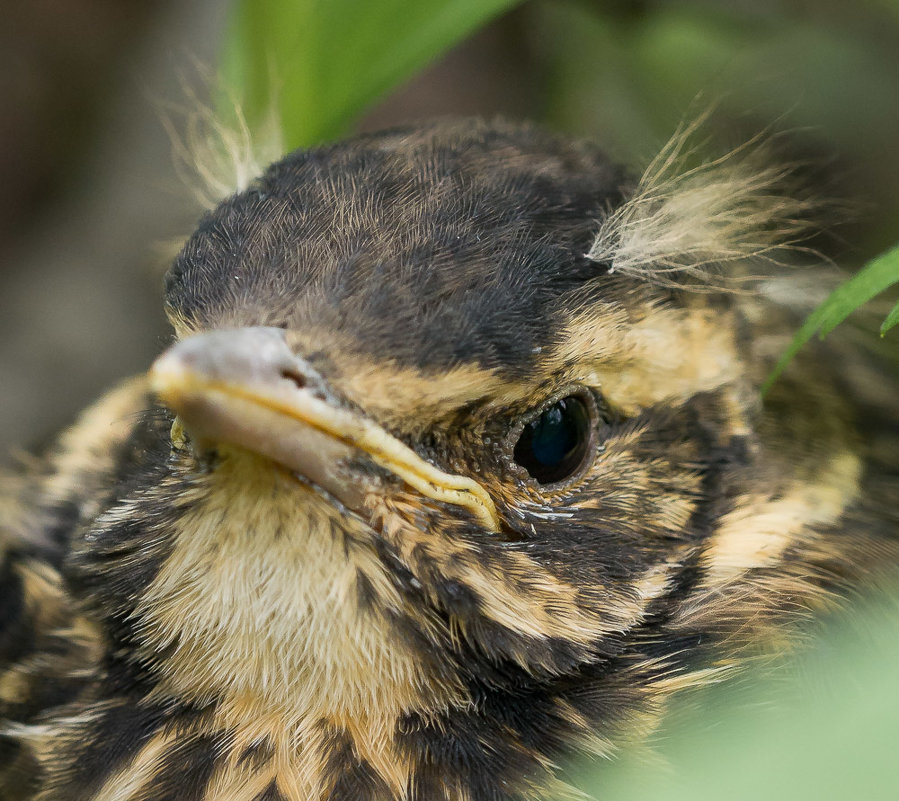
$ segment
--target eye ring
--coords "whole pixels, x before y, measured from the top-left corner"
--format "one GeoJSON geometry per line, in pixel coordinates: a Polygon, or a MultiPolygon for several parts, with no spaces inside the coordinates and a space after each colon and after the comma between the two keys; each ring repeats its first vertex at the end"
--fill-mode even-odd
{"type": "Polygon", "coordinates": [[[523,422],[512,431],[509,437],[511,462],[544,490],[551,490],[568,485],[582,476],[592,462],[598,447],[598,425],[602,416],[594,393],[582,387],[567,389],[557,394],[525,417],[523,422]]]}

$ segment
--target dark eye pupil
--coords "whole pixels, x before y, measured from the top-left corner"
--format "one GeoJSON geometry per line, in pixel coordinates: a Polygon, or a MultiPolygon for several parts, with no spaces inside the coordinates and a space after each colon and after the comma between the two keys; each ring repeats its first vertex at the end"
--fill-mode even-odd
{"type": "Polygon", "coordinates": [[[591,438],[591,426],[590,413],[584,400],[576,396],[569,396],[558,401],[542,413],[540,417],[526,425],[514,449],[514,460],[541,484],[556,483],[575,473],[583,463],[591,438]]]}

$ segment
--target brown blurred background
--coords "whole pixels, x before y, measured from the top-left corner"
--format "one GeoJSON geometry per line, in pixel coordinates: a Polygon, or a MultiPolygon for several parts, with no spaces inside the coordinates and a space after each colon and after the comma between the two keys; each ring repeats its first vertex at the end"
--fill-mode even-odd
{"type": "MultiPolygon", "coordinates": [[[[213,64],[226,19],[227,3],[216,0],[35,0],[26,4],[6,0],[0,35],[0,386],[0,452],[37,445],[116,379],[144,369],[168,339],[160,301],[162,272],[176,242],[190,232],[200,211],[178,175],[163,118],[179,119],[171,107],[189,105],[184,80],[202,95],[203,68],[213,64]]],[[[640,169],[681,120],[715,105],[712,127],[724,143],[736,144],[764,129],[789,130],[789,155],[814,166],[808,173],[821,192],[852,211],[821,247],[851,270],[899,239],[899,0],[602,0],[532,0],[478,34],[374,108],[360,125],[367,129],[434,114],[475,113],[537,118],[552,126],[597,139],[617,158],[640,169]]]]}

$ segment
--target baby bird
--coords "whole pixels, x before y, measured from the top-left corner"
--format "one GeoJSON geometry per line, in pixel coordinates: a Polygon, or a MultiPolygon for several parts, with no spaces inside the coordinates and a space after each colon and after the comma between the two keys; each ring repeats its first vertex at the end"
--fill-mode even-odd
{"type": "Polygon", "coordinates": [[[777,173],[739,155],[679,173],[676,142],[635,182],[592,145],[516,124],[459,119],[396,129],[289,155],[204,217],[167,274],[164,301],[176,340],[149,370],[92,406],[32,471],[4,478],[0,525],[0,798],[9,801],[507,801],[564,792],[554,765],[575,749],[606,755],[651,728],[672,691],[702,681],[764,647],[785,648],[790,625],[899,563],[899,436],[893,391],[860,352],[798,364],[761,405],[759,385],[794,323],[785,283],[770,277],[749,292],[734,283],[765,270],[764,257],[795,234],[802,203],[776,193],[777,173]]]}

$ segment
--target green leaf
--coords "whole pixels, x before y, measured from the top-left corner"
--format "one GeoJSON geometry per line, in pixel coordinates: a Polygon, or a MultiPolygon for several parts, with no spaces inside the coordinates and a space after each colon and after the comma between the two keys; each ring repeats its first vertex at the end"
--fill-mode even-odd
{"type": "Polygon", "coordinates": [[[885,335],[886,332],[899,323],[899,301],[888,314],[883,323],[880,330],[881,336],[885,335]]]}
{"type": "Polygon", "coordinates": [[[572,779],[595,798],[619,801],[722,801],[808,801],[837,800],[891,801],[896,798],[899,775],[896,747],[899,736],[899,687],[896,680],[896,665],[899,658],[899,612],[894,598],[884,597],[855,606],[838,620],[832,620],[805,652],[773,668],[765,667],[717,686],[708,686],[681,697],[655,745],[663,760],[647,761],[645,753],[624,757],[618,763],[584,766],[572,779]]]}
{"type": "MultiPolygon", "coordinates": [[[[804,344],[817,332],[822,339],[854,311],[889,287],[899,282],[899,245],[871,261],[858,273],[835,290],[807,319],[763,385],[762,392],[766,392],[804,344]]],[[[895,324],[895,308],[886,320],[895,324]]]]}
{"type": "Polygon", "coordinates": [[[251,132],[262,129],[273,109],[279,115],[287,149],[306,146],[339,136],[368,105],[498,13],[515,6],[518,0],[305,0],[237,0],[226,36],[221,69],[229,104],[237,103],[251,132]]]}

